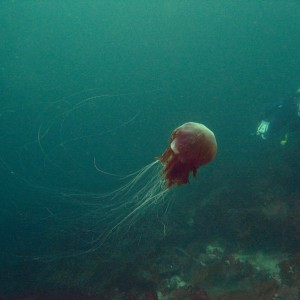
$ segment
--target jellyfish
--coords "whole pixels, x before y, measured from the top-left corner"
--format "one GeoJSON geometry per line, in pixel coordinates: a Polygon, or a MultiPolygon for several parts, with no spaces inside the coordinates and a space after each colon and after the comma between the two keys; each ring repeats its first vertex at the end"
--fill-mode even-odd
{"type": "MultiPolygon", "coordinates": [[[[192,171],[194,178],[197,174],[198,168],[207,164],[214,159],[217,151],[217,145],[214,133],[203,124],[193,122],[189,122],[180,126],[173,131],[169,144],[165,152],[154,161],[131,175],[132,179],[118,189],[107,195],[109,199],[106,214],[103,214],[103,206],[101,206],[102,216],[105,215],[107,230],[103,231],[99,238],[95,240],[96,244],[94,249],[96,249],[115,232],[119,232],[121,228],[130,227],[136,222],[141,215],[146,216],[151,207],[155,207],[164,202],[164,199],[169,195],[173,185],[181,185],[189,183],[189,175],[192,171]],[[106,221],[111,219],[111,223],[106,221]]],[[[94,213],[99,216],[97,209],[94,213]]],[[[95,164],[98,171],[100,171],[95,164]]]]}
{"type": "MultiPolygon", "coordinates": [[[[119,241],[128,240],[124,237],[131,232],[143,231],[146,222],[151,224],[152,217],[155,217],[156,226],[162,225],[162,233],[165,234],[165,226],[162,220],[170,205],[176,191],[174,187],[189,183],[190,175],[196,176],[198,169],[212,161],[215,157],[217,150],[217,145],[214,133],[203,124],[188,122],[176,128],[172,133],[166,150],[151,162],[135,172],[124,176],[105,171],[101,167],[101,162],[93,156],[95,170],[103,176],[108,176],[116,180],[117,189],[107,192],[90,192],[78,189],[56,188],[44,189],[60,197],[58,202],[45,203],[45,219],[59,227],[66,228],[72,228],[72,234],[76,233],[78,243],[71,252],[67,249],[56,255],[50,255],[50,259],[74,256],[95,252],[100,249],[107,249],[119,241]],[[60,207],[63,203],[75,209],[61,211],[60,207]],[[163,211],[164,216],[156,212],[163,211]],[[52,212],[59,210],[59,214],[52,212]]],[[[95,104],[91,100],[87,99],[70,109],[68,105],[66,111],[62,110],[56,119],[52,119],[48,122],[44,121],[39,127],[37,143],[45,161],[55,168],[63,169],[55,159],[57,154],[62,150],[62,155],[68,154],[67,158],[72,162],[78,148],[79,142],[85,140],[98,141],[103,132],[96,134],[72,136],[68,139],[64,129],[67,123],[78,119],[76,113],[81,117],[82,108],[86,103],[95,104]],[[54,136],[60,139],[56,145],[49,149],[48,138],[54,136]]],[[[108,130],[108,134],[118,128],[126,125],[134,120],[135,116],[128,121],[108,130]]],[[[60,234],[69,234],[67,229],[60,234]]]]}
{"type": "MultiPolygon", "coordinates": [[[[105,118],[111,115],[112,99],[118,100],[122,97],[132,97],[132,94],[116,95],[97,95],[97,91],[83,92],[86,97],[82,100],[82,92],[50,103],[45,108],[45,103],[41,102],[40,113],[33,124],[23,129],[29,129],[25,144],[21,143],[18,150],[19,159],[8,163],[1,161],[13,175],[23,184],[46,195],[38,204],[36,217],[38,221],[42,220],[48,225],[43,228],[51,228],[54,234],[45,234],[46,239],[62,235],[62,240],[70,236],[76,237],[73,242],[73,251],[69,254],[68,242],[59,257],[90,253],[114,241],[139,230],[143,233],[147,222],[152,227],[151,216],[155,218],[156,226],[160,225],[174,198],[177,186],[189,183],[189,177],[197,175],[197,170],[214,159],[217,149],[216,140],[212,131],[202,124],[189,122],[177,127],[172,133],[166,150],[139,170],[128,175],[114,174],[110,169],[103,171],[101,163],[105,158],[105,151],[101,151],[106,140],[111,137],[111,133],[133,123],[140,113],[134,109],[130,110],[127,121],[115,124],[115,118],[105,118]],[[104,101],[108,101],[110,105],[100,105],[104,101]],[[94,181],[90,182],[85,179],[94,177],[94,181]],[[105,106],[109,109],[109,114],[104,111],[105,106]],[[58,175],[51,178],[48,174],[58,175]]],[[[114,109],[120,110],[119,101],[115,101],[114,109]]],[[[28,113],[32,113],[30,104],[28,113]]]]}

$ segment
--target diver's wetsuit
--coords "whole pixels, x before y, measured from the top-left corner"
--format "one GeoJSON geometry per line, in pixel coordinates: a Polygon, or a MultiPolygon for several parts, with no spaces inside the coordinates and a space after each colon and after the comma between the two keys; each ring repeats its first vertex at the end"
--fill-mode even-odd
{"type": "Polygon", "coordinates": [[[300,126],[300,118],[298,114],[297,100],[299,100],[295,97],[291,97],[283,101],[278,102],[269,107],[264,113],[257,129],[257,135],[260,135],[262,139],[267,139],[271,136],[283,130],[285,130],[284,134],[300,126]]]}

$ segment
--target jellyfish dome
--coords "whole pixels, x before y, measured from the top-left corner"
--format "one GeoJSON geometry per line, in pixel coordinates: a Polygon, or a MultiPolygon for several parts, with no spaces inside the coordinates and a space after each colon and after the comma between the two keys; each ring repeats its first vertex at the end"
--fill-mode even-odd
{"type": "Polygon", "coordinates": [[[213,160],[217,151],[217,145],[214,133],[203,124],[193,122],[189,122],[180,126],[173,131],[168,147],[164,153],[157,159],[164,164],[163,172],[168,188],[175,184],[178,185],[189,183],[189,173],[192,172],[195,178],[197,173],[197,169],[213,160]]]}

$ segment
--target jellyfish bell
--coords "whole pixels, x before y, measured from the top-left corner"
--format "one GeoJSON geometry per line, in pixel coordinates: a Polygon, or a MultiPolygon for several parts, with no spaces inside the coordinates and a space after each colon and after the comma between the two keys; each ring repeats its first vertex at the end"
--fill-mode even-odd
{"type": "Polygon", "coordinates": [[[180,126],[173,131],[168,147],[164,153],[157,159],[164,164],[163,172],[168,188],[175,184],[178,185],[189,183],[189,173],[192,172],[195,178],[197,173],[197,169],[213,160],[217,151],[217,145],[214,133],[203,124],[193,122],[189,122],[180,126]]]}

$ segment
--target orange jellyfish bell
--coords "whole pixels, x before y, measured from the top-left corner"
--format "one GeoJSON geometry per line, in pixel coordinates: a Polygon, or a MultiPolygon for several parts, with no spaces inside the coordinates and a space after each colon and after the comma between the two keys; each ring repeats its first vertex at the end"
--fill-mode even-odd
{"type": "Polygon", "coordinates": [[[169,145],[167,149],[158,159],[160,161],[164,164],[164,176],[167,182],[167,186],[170,187],[174,184],[180,185],[181,184],[185,184],[189,182],[189,173],[193,172],[194,178],[197,173],[197,169],[213,160],[217,151],[217,143],[213,132],[202,124],[193,122],[188,122],[175,129],[172,133],[169,145]]]}

